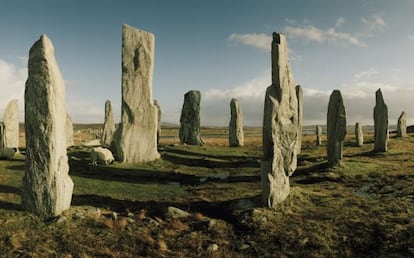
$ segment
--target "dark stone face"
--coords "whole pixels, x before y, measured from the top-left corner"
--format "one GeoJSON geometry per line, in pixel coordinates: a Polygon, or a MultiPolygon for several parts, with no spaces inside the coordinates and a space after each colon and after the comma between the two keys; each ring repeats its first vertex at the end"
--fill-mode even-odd
{"type": "Polygon", "coordinates": [[[280,44],[280,34],[279,34],[275,32],[273,32],[273,42],[271,43],[276,44],[280,44]]]}

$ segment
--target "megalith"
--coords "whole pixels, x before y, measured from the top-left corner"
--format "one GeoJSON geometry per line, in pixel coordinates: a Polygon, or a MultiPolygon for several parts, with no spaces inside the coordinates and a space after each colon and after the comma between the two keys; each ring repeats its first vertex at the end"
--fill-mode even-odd
{"type": "Polygon", "coordinates": [[[18,148],[19,142],[19,118],[18,101],[19,100],[15,99],[9,102],[5,110],[4,114],[4,118],[3,122],[4,126],[4,147],[13,148],[18,148]]]}
{"type": "Polygon", "coordinates": [[[407,135],[407,129],[406,114],[404,110],[399,117],[398,119],[397,126],[397,137],[406,137],[407,135]]]}
{"type": "Polygon", "coordinates": [[[243,120],[243,116],[241,108],[239,101],[235,98],[232,98],[230,103],[230,107],[231,115],[229,126],[229,146],[231,147],[235,147],[244,146],[244,141],[243,120]]]}
{"type": "Polygon", "coordinates": [[[374,108],[374,152],[386,152],[388,148],[388,108],[384,101],[381,89],[376,90],[376,104],[374,108]]]}
{"type": "Polygon", "coordinates": [[[157,110],[153,103],[152,96],[152,85],[154,61],[154,49],[155,39],[153,34],[131,27],[127,25],[123,25],[122,32],[122,100],[121,121],[114,137],[114,145],[117,160],[127,163],[137,163],[153,161],[159,158],[160,155],[157,150],[157,110]]]}
{"type": "Polygon", "coordinates": [[[362,147],[364,142],[362,126],[358,121],[355,125],[355,132],[356,146],[361,147],[362,147]]]}
{"type": "Polygon", "coordinates": [[[200,91],[192,90],[187,92],[184,96],[184,101],[181,113],[180,122],[179,136],[181,144],[196,145],[202,146],[206,144],[201,137],[200,129],[200,104],[201,96],[200,91]]]}
{"type": "Polygon", "coordinates": [[[323,145],[322,144],[322,136],[323,132],[322,130],[322,126],[317,125],[315,129],[316,137],[316,144],[319,146],[323,145]]]}
{"type": "Polygon", "coordinates": [[[66,137],[67,147],[69,147],[74,146],[73,129],[73,125],[71,117],[69,114],[67,114],[66,119],[66,137]]]}
{"type": "Polygon", "coordinates": [[[302,126],[303,114],[303,91],[301,86],[300,85],[296,85],[295,90],[296,90],[297,104],[298,124],[298,138],[296,147],[297,149],[297,154],[300,154],[301,152],[302,134],[302,130],[303,124],[302,126]]]}
{"type": "Polygon", "coordinates": [[[66,149],[66,119],[67,115],[65,101],[65,83],[59,69],[55,58],[53,45],[46,35],[42,35],[34,44],[30,50],[28,66],[28,77],[25,88],[25,121],[26,143],[25,174],[23,179],[22,204],[26,210],[45,218],[55,217],[70,207],[73,188],[73,183],[68,174],[69,167],[66,149]]]}
{"type": "Polygon", "coordinates": [[[106,100],[105,105],[105,114],[104,121],[101,138],[101,144],[105,146],[110,146],[115,132],[115,125],[113,115],[112,106],[110,100],[106,100]]]}
{"type": "Polygon", "coordinates": [[[272,75],[272,84],[266,90],[264,105],[263,128],[263,158],[261,164],[262,198],[263,205],[270,207],[274,207],[283,202],[289,194],[290,188],[289,177],[295,171],[297,164],[297,154],[298,130],[299,126],[298,117],[298,106],[294,79],[288,59],[288,50],[287,41],[285,36],[274,32],[271,47],[272,75]]]}
{"type": "Polygon", "coordinates": [[[327,146],[328,166],[331,167],[339,166],[341,160],[343,156],[343,142],[345,138],[346,134],[346,115],[345,108],[340,90],[334,90],[331,95],[329,100],[327,116],[327,138],[328,142],[327,146]]]}
{"type": "Polygon", "coordinates": [[[0,148],[5,147],[4,144],[4,125],[1,121],[0,123],[0,148]]]}
{"type": "Polygon", "coordinates": [[[161,108],[157,100],[154,100],[154,104],[157,109],[157,144],[159,144],[160,137],[161,133],[161,108]]]}

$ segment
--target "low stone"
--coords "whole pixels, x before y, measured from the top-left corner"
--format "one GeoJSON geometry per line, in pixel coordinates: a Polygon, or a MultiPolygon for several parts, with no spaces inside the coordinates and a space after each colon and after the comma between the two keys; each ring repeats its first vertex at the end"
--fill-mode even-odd
{"type": "Polygon", "coordinates": [[[191,214],[187,212],[175,207],[169,206],[167,209],[165,216],[167,218],[171,218],[175,219],[186,218],[191,216],[191,214]]]}

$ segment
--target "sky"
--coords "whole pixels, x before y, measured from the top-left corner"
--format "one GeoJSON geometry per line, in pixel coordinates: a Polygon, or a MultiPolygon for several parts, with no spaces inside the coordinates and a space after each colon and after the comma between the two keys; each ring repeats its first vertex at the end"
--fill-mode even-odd
{"type": "Polygon", "coordinates": [[[12,99],[18,99],[21,110],[21,122],[24,118],[24,89],[27,76],[27,65],[29,49],[42,34],[46,34],[54,44],[56,58],[66,84],[66,103],[68,111],[75,123],[104,122],[104,104],[107,99],[111,100],[116,121],[120,121],[121,99],[121,27],[125,24],[153,33],[155,37],[155,58],[153,88],[153,98],[159,101],[162,111],[162,121],[178,124],[185,93],[190,90],[199,90],[202,96],[201,105],[201,125],[228,125],[230,118],[230,98],[238,98],[244,115],[244,124],[249,127],[262,125],[264,94],[271,81],[270,43],[273,31],[285,34],[288,40],[289,58],[296,84],[300,84],[304,92],[304,125],[326,124],[326,114],[330,92],[336,88],[342,91],[349,125],[358,122],[367,125],[373,124],[373,110],[375,103],[375,90],[381,88],[389,110],[389,122],[394,125],[402,110],[406,111],[409,125],[414,123],[414,17],[414,0],[289,0],[130,0],[59,0],[0,0],[0,119],[8,102],[12,99]]]}

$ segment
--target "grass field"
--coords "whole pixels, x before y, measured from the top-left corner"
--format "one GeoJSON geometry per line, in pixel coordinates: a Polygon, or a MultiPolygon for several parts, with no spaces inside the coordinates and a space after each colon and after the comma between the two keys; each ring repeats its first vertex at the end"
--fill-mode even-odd
{"type": "Polygon", "coordinates": [[[146,164],[125,165],[117,163],[107,166],[90,167],[88,149],[80,143],[94,139],[99,131],[99,125],[75,127],[75,147],[69,148],[70,175],[75,184],[71,209],[58,218],[43,221],[21,209],[21,182],[24,171],[24,155],[18,154],[14,160],[0,161],[0,257],[414,257],[414,134],[401,140],[391,136],[388,154],[373,154],[372,136],[365,135],[366,143],[363,147],[354,147],[352,134],[345,141],[343,166],[335,169],[326,169],[326,146],[316,146],[314,136],[304,136],[297,170],[291,178],[291,193],[286,202],[276,209],[261,208],[259,204],[260,192],[261,129],[257,128],[246,128],[246,147],[227,148],[227,131],[222,128],[203,128],[202,132],[208,145],[204,147],[178,145],[178,128],[164,128],[159,149],[163,159],[146,164]],[[173,219],[167,211],[169,207],[175,207],[188,212],[187,216],[173,219]]]}

